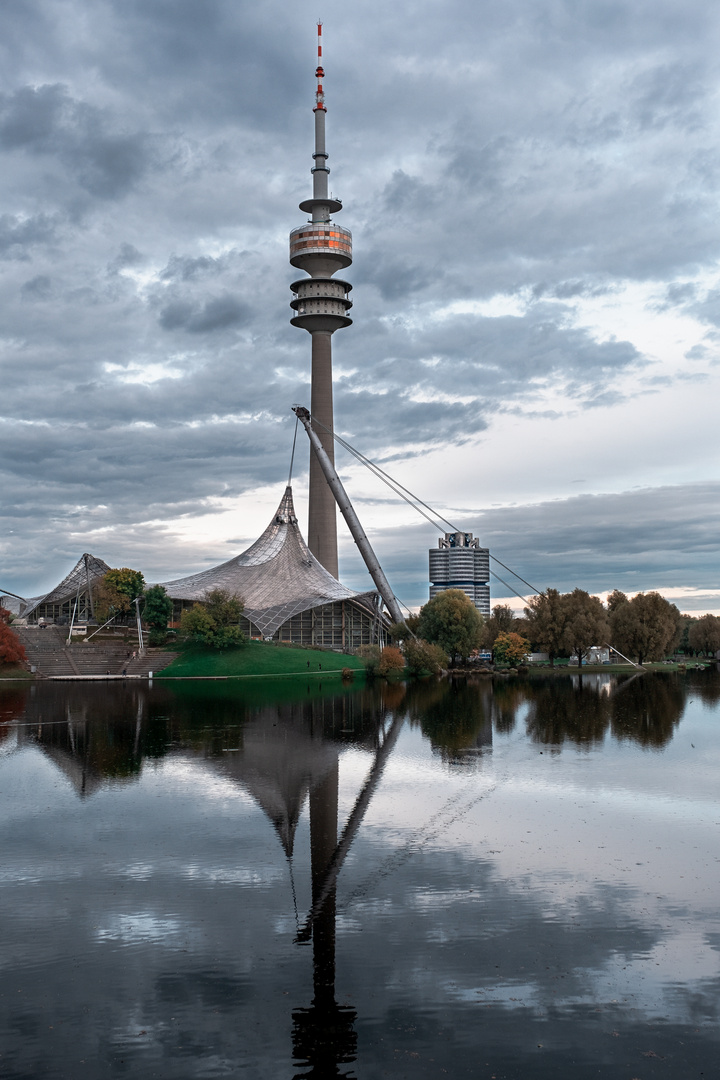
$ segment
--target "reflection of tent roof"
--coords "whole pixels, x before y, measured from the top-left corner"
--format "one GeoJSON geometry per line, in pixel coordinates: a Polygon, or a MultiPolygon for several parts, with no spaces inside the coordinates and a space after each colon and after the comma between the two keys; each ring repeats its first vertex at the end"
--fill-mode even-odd
{"type": "Polygon", "coordinates": [[[348,589],[329,573],[310,552],[302,538],[293,506],[292,489],[288,486],[273,519],[259,539],[244,552],[220,565],[185,578],[163,583],[169,597],[201,602],[209,591],[220,588],[241,596],[244,602],[244,615],[265,636],[270,636],[292,616],[311,608],[345,599],[354,599],[373,611],[372,592],[359,594],[348,589]]]}
{"type": "Polygon", "coordinates": [[[243,729],[241,750],[237,753],[224,754],[222,758],[213,757],[209,761],[214,770],[240,783],[253,797],[274,825],[286,854],[292,856],[295,831],[308,792],[318,784],[337,763],[340,745],[313,734],[311,724],[301,711],[275,708],[261,710],[243,729]]]}
{"type": "Polygon", "coordinates": [[[42,750],[55,764],[70,782],[79,796],[83,798],[93,794],[102,787],[105,782],[102,772],[98,768],[88,764],[87,760],[74,754],[69,748],[54,746],[47,746],[40,743],[42,750]]]}
{"type": "Polygon", "coordinates": [[[40,604],[61,604],[75,597],[78,591],[82,592],[86,590],[89,582],[91,584],[103,577],[111,568],[102,560],[85,552],[81,557],[76,565],[70,572],[55,588],[45,595],[30,600],[26,609],[22,612],[23,616],[30,615],[40,604]]]}

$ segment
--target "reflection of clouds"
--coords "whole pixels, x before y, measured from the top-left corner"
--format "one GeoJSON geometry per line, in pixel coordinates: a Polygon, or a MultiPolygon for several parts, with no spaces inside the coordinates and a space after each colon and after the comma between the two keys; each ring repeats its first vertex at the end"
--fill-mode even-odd
{"type": "Polygon", "coordinates": [[[230,779],[210,773],[203,759],[185,758],[176,754],[163,763],[162,776],[172,788],[180,784],[202,796],[204,800],[225,803],[242,803],[253,805],[251,796],[230,779]]]}
{"type": "Polygon", "coordinates": [[[13,860],[0,869],[0,884],[25,885],[49,884],[55,882],[66,882],[79,879],[83,876],[82,870],[76,867],[67,867],[62,863],[54,864],[46,864],[34,863],[29,865],[24,859],[21,866],[13,860]]]}
{"type": "Polygon", "coordinates": [[[285,881],[286,875],[285,870],[269,865],[255,865],[252,869],[240,867],[235,868],[194,865],[183,868],[182,876],[189,880],[216,885],[240,885],[245,887],[260,886],[266,886],[272,882],[285,881]]]}
{"type": "Polygon", "coordinates": [[[130,864],[120,869],[120,875],[140,881],[145,881],[151,878],[156,871],[155,864],[148,862],[130,864]]]}
{"type": "Polygon", "coordinates": [[[197,939],[197,931],[179,918],[155,915],[145,912],[139,912],[134,914],[116,914],[103,926],[99,926],[95,931],[94,936],[97,941],[110,941],[130,946],[151,943],[169,948],[177,948],[181,937],[181,944],[188,944],[191,937],[197,939]]]}
{"type": "MultiPolygon", "coordinates": [[[[707,825],[711,818],[719,813],[716,800],[697,798],[689,795],[655,792],[639,792],[629,787],[607,787],[600,785],[592,787],[592,796],[596,803],[604,803],[619,811],[626,810],[635,815],[666,818],[670,816],[674,819],[702,826],[707,825]]],[[[504,786],[509,793],[515,791],[528,795],[586,798],[588,794],[587,786],[572,782],[556,782],[526,778],[521,780],[507,780],[504,786]]]]}
{"type": "Polygon", "coordinates": [[[661,940],[646,954],[630,958],[619,955],[611,956],[601,971],[587,973],[594,989],[595,997],[576,995],[568,999],[568,1005],[595,1000],[609,1000],[613,997],[642,1012],[647,1019],[669,1018],[684,1023],[695,1023],[695,1009],[702,998],[712,999],[717,1010],[717,992],[720,975],[720,957],[708,950],[704,934],[697,929],[681,924],[676,931],[661,940]]]}
{"type": "Polygon", "coordinates": [[[587,881],[577,882],[574,902],[557,905],[551,891],[540,883],[499,878],[490,867],[449,855],[440,874],[455,885],[433,890],[420,884],[425,866],[409,867],[392,893],[392,911],[377,910],[374,931],[384,946],[367,941],[368,921],[363,919],[365,944],[374,982],[387,978],[396,990],[436,1000],[438,1012],[446,1005],[484,1006],[489,1003],[508,1012],[526,1010],[527,1019],[578,1018],[580,1008],[604,1010],[618,1004],[625,1012],[624,1023],[636,1024],[662,1018],[680,1024],[694,1023],[699,1001],[705,1007],[720,976],[720,956],[710,952],[698,915],[688,915],[688,922],[672,916],[665,904],[621,887],[587,881]],[[401,939],[391,931],[402,923],[407,927],[401,939]],[[468,886],[471,880],[477,885],[474,896],[468,886]]]}

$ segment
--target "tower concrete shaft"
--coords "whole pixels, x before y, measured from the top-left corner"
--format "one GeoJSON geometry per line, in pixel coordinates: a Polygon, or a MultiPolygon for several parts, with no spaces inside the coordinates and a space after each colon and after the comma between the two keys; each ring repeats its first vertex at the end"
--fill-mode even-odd
{"type": "MultiPolygon", "coordinates": [[[[292,230],[290,236],[290,263],[311,276],[291,284],[293,316],[290,323],[309,331],[312,340],[311,411],[313,425],[330,459],[334,462],[333,428],[332,334],[338,329],[352,324],[347,312],[352,305],[348,297],[352,285],[332,276],[352,263],[352,237],[350,231],[331,221],[331,215],[342,210],[342,203],[329,193],[325,128],[326,110],[322,80],[325,76],[322,64],[322,24],[318,24],[318,47],[317,86],[314,110],[315,140],[312,198],[299,203],[301,211],[310,215],[307,223],[292,230]]],[[[333,495],[311,449],[309,504],[308,547],[324,567],[337,578],[338,572],[336,507],[333,495]]]]}

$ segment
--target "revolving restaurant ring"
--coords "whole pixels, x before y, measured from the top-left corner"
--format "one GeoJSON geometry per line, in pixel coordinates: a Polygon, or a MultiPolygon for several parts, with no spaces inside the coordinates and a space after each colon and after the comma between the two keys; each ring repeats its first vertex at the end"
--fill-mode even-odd
{"type": "Polygon", "coordinates": [[[309,254],[330,256],[337,262],[339,267],[348,267],[352,261],[352,236],[349,230],[330,222],[320,222],[316,223],[307,223],[291,231],[290,236],[290,263],[298,266],[295,260],[309,254]]]}

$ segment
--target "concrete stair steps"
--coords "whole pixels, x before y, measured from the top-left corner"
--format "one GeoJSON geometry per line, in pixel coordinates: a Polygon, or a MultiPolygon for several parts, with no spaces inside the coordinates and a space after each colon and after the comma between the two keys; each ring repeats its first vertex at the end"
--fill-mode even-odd
{"type": "Polygon", "coordinates": [[[18,633],[24,645],[29,664],[35,666],[40,676],[64,675],[68,676],[101,675],[110,674],[116,676],[126,669],[128,674],[141,675],[161,670],[171,662],[175,654],[162,649],[154,650],[141,658],[132,659],[133,648],[126,642],[77,643],[66,646],[67,632],[50,626],[44,630],[18,628],[18,633]]]}
{"type": "Polygon", "coordinates": [[[138,658],[130,663],[127,669],[128,673],[133,675],[159,672],[168,666],[176,657],[176,653],[158,649],[157,652],[151,652],[142,658],[138,658]]]}

